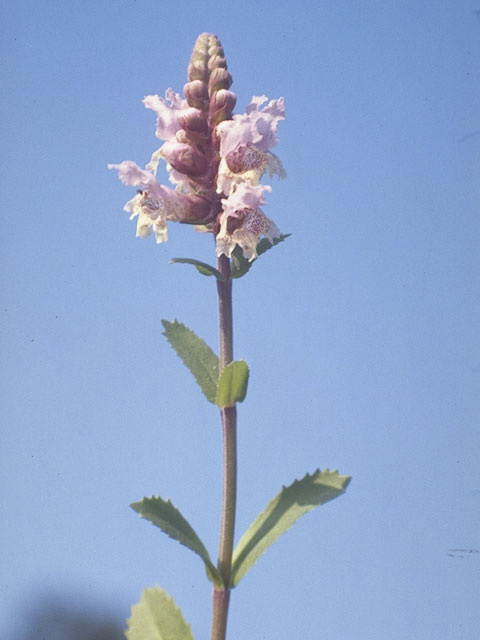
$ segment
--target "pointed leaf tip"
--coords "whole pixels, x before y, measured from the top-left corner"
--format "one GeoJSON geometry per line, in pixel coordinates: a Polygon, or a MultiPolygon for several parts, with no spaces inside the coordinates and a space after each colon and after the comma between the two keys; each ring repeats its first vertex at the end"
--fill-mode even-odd
{"type": "Polygon", "coordinates": [[[217,387],[216,404],[221,407],[228,407],[232,406],[237,402],[242,402],[246,395],[248,385],[249,373],[249,368],[247,364],[244,360],[230,362],[223,370],[220,376],[217,387]]]}
{"type": "Polygon", "coordinates": [[[170,322],[166,320],[162,320],[162,324],[164,328],[164,334],[172,347],[183,362],[194,376],[202,391],[208,400],[215,404],[218,376],[218,358],[209,346],[190,329],[176,320],[170,322]]]}
{"type": "Polygon", "coordinates": [[[215,276],[219,281],[224,282],[225,278],[217,269],[212,266],[208,264],[195,259],[185,258],[173,258],[168,262],[171,264],[179,263],[182,264],[190,264],[194,266],[200,274],[207,276],[215,276]]]}
{"type": "Polygon", "coordinates": [[[140,516],[159,528],[170,537],[191,550],[195,553],[203,560],[207,575],[214,584],[217,589],[224,589],[223,581],[217,569],[213,564],[206,548],[194,530],[186,519],[170,500],[164,500],[158,496],[152,496],[130,505],[140,516]]]}
{"type": "Polygon", "coordinates": [[[184,619],[180,610],[166,591],[157,587],[144,589],[139,603],[133,606],[131,616],[127,621],[128,629],[125,633],[127,640],[194,640],[190,626],[184,619]]]}
{"type": "Polygon", "coordinates": [[[307,474],[302,480],[296,480],[288,487],[284,486],[280,492],[267,506],[242,537],[233,553],[232,576],[232,587],[236,586],[241,579],[271,544],[294,524],[297,519],[312,509],[337,497],[344,492],[350,481],[350,476],[339,475],[337,471],[319,470],[312,474],[307,474]]]}

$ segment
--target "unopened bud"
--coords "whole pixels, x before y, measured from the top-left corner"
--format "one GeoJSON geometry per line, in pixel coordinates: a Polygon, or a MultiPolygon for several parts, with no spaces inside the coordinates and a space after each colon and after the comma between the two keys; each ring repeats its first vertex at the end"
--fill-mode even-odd
{"type": "Polygon", "coordinates": [[[209,82],[208,90],[210,97],[217,91],[221,89],[229,89],[232,83],[232,77],[230,73],[224,68],[218,67],[211,72],[209,82]]]}
{"type": "Polygon", "coordinates": [[[203,111],[207,109],[209,97],[208,89],[206,83],[200,80],[194,80],[184,85],[184,94],[190,107],[194,107],[203,111]]]}
{"type": "Polygon", "coordinates": [[[217,68],[222,68],[226,69],[227,68],[227,64],[225,58],[221,56],[214,56],[209,58],[208,63],[208,68],[210,72],[217,68]]]}
{"type": "Polygon", "coordinates": [[[207,172],[208,166],[208,161],[204,155],[187,144],[175,142],[165,142],[161,149],[162,155],[173,168],[183,174],[194,177],[201,176],[207,172]]]}
{"type": "Polygon", "coordinates": [[[200,225],[208,224],[214,221],[217,215],[216,207],[212,201],[202,196],[195,194],[191,194],[187,196],[192,205],[192,219],[184,222],[192,224],[202,224],[200,225]]]}
{"type": "Polygon", "coordinates": [[[236,95],[232,91],[221,89],[213,95],[210,101],[209,115],[211,124],[215,125],[224,120],[231,118],[236,102],[236,95]]]}
{"type": "Polygon", "coordinates": [[[186,109],[180,112],[178,116],[178,121],[182,128],[186,130],[186,131],[191,130],[201,133],[208,133],[208,125],[206,117],[202,112],[195,108],[189,108],[191,109],[186,109]]]}
{"type": "Polygon", "coordinates": [[[226,69],[227,65],[223,48],[220,41],[215,34],[202,33],[197,39],[191,57],[190,63],[188,67],[188,77],[189,81],[200,80],[208,83],[210,73],[214,70],[220,68],[226,69]]]}
{"type": "Polygon", "coordinates": [[[222,46],[219,39],[214,35],[210,36],[211,43],[208,49],[208,53],[211,58],[217,56],[225,58],[225,54],[222,46]]]}
{"type": "Polygon", "coordinates": [[[192,62],[188,66],[187,73],[189,81],[193,81],[197,80],[204,81],[208,81],[208,69],[206,61],[202,60],[197,60],[192,62]]]}
{"type": "Polygon", "coordinates": [[[201,111],[195,108],[191,108],[181,112],[178,117],[178,121],[182,128],[186,133],[189,140],[195,144],[201,144],[205,142],[209,136],[209,127],[206,115],[201,111]]]}

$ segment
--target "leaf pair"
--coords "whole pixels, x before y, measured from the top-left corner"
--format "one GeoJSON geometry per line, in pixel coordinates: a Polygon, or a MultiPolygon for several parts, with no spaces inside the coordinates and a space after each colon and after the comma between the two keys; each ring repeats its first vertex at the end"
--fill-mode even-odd
{"type": "Polygon", "coordinates": [[[211,402],[221,407],[233,406],[237,402],[242,402],[246,396],[249,374],[248,364],[242,360],[232,362],[224,368],[219,378],[219,361],[217,356],[207,344],[190,329],[178,321],[170,322],[166,320],[162,320],[165,335],[171,345],[195,378],[206,398],[211,402]]]}
{"type": "MultiPolygon", "coordinates": [[[[343,494],[351,478],[328,470],[322,471],[318,470],[312,475],[308,474],[301,480],[297,480],[288,487],[283,487],[279,494],[273,499],[256,519],[240,540],[233,554],[231,587],[235,587],[257,560],[276,539],[291,527],[298,518],[314,508],[343,494]]],[[[224,587],[221,576],[213,564],[205,547],[198,536],[188,522],[169,500],[165,501],[159,497],[151,497],[131,505],[134,510],[168,535],[193,551],[203,560],[207,574],[218,590],[224,587]]]]}

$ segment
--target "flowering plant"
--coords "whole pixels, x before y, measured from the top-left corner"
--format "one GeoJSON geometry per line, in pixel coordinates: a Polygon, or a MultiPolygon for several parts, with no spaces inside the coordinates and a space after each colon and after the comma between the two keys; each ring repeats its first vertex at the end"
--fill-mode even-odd
{"type": "MultiPolygon", "coordinates": [[[[350,478],[328,470],[318,470],[282,489],[233,547],[236,499],[236,404],[243,401],[247,391],[249,368],[244,360],[233,360],[232,280],[244,276],[258,256],[287,238],[261,208],[271,187],[260,182],[265,174],[282,178],[286,175],[280,159],[269,150],[277,144],[277,125],[285,116],[283,97],[268,102],[266,96],[254,96],[243,114],[233,114],[236,100],[221,43],[215,35],[204,33],[196,41],[188,69],[188,81],[184,88],[185,99],[169,88],[163,98],[153,94],[144,98],[143,104],[156,113],[156,136],[163,142],[144,169],[130,160],[110,165],[124,184],[140,188],[124,208],[137,223],[137,236],[145,238],[153,232],[158,243],[166,242],[168,235],[167,222],[187,223],[214,237],[217,267],[189,258],[177,258],[172,261],[193,264],[202,275],[215,276],[219,302],[219,356],[201,339],[182,323],[163,320],[164,334],[176,352],[194,376],[207,399],[220,408],[223,437],[223,494],[218,562],[214,565],[206,548],[189,523],[170,501],[156,495],[131,505],[136,512],[198,555],[204,563],[207,575],[213,584],[212,640],[225,640],[230,593],[265,550],[303,514],[343,493],[350,478]],[[174,188],[159,184],[156,175],[160,159],[166,161],[169,178],[174,188]]],[[[128,640],[193,640],[191,629],[170,597],[162,589],[144,589],[140,602],[133,607],[126,634],[128,640]]]]}

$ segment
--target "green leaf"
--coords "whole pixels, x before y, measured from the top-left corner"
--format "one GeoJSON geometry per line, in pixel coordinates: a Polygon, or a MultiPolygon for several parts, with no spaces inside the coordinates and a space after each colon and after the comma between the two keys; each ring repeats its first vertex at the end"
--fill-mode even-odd
{"type": "Polygon", "coordinates": [[[127,640],[194,640],[190,625],[186,623],[179,609],[172,598],[162,589],[157,587],[144,589],[139,603],[132,607],[132,615],[127,621],[128,629],[125,633],[127,640]]]}
{"type": "Polygon", "coordinates": [[[230,362],[223,370],[218,381],[217,388],[216,404],[221,407],[228,407],[232,406],[237,402],[242,402],[246,395],[249,376],[249,369],[247,363],[243,360],[230,362]]]}
{"type": "Polygon", "coordinates": [[[207,574],[210,580],[215,584],[216,588],[224,589],[223,581],[217,569],[213,564],[205,547],[196,533],[178,509],[174,507],[170,500],[165,501],[159,497],[152,496],[152,498],[144,498],[141,502],[136,502],[130,505],[142,518],[146,519],[159,528],[170,537],[176,540],[196,553],[204,562],[207,574]]]}
{"type": "Polygon", "coordinates": [[[283,487],[280,493],[268,504],[266,508],[257,518],[240,540],[233,554],[232,579],[232,587],[236,586],[240,580],[270,545],[281,535],[292,526],[298,518],[315,507],[335,498],[344,492],[351,477],[339,475],[337,471],[331,471],[327,470],[323,471],[318,470],[312,475],[307,474],[302,480],[297,480],[288,487],[283,487]]]}
{"type": "MultiPolygon", "coordinates": [[[[237,244],[232,254],[232,265],[231,272],[232,278],[239,278],[246,274],[256,260],[249,262],[244,258],[242,248],[237,244]]],[[[257,252],[258,257],[287,238],[292,234],[282,234],[279,238],[275,238],[271,243],[268,239],[264,238],[257,244],[257,252]]]]}
{"type": "Polygon", "coordinates": [[[169,261],[170,265],[171,264],[175,263],[190,264],[196,267],[197,270],[202,274],[208,276],[214,276],[220,281],[225,281],[225,277],[214,267],[206,263],[199,261],[195,259],[183,258],[174,258],[169,261]]]}
{"type": "Polygon", "coordinates": [[[202,391],[206,397],[210,402],[215,403],[218,375],[218,358],[206,343],[187,327],[183,324],[176,321],[170,322],[166,320],[161,320],[164,328],[164,334],[171,345],[183,362],[194,376],[202,391]]]}

